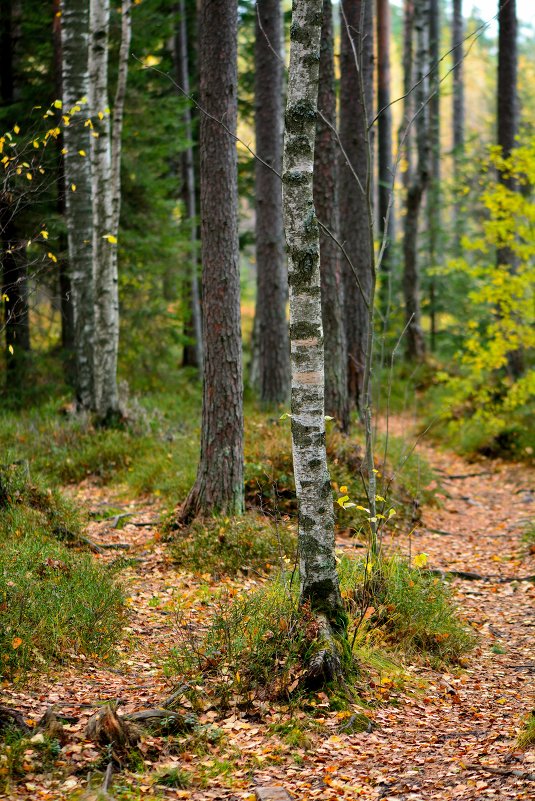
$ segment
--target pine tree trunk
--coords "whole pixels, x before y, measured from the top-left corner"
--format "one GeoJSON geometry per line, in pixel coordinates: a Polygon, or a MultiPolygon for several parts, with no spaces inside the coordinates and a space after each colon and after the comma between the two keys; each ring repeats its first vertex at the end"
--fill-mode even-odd
{"type": "Polygon", "coordinates": [[[91,118],[87,100],[89,89],[88,57],[89,51],[89,10],[86,0],[63,0],[61,11],[63,113],[72,115],[69,125],[64,127],[65,158],[64,162],[65,204],[73,311],[74,311],[75,390],[78,407],[87,410],[94,409],[94,314],[93,221],[92,186],[90,155],[91,142],[90,129],[86,123],[91,118]]]}
{"type": "MultiPolygon", "coordinates": [[[[429,243],[428,266],[432,270],[439,265],[439,241],[441,229],[440,166],[440,78],[439,69],[440,47],[440,0],[430,0],[429,9],[429,45],[430,67],[429,131],[430,149],[430,178],[427,196],[427,226],[429,243]]],[[[436,280],[433,274],[428,277],[429,291],[430,337],[430,348],[433,353],[436,347],[437,326],[436,317],[436,280]]]]}
{"type": "Polygon", "coordinates": [[[201,222],[204,366],[201,452],[196,481],[181,510],[181,518],[187,520],[197,515],[215,512],[239,514],[243,508],[243,406],[238,229],[237,218],[237,152],[234,138],[237,121],[237,3],[233,0],[202,0],[200,10],[200,104],[205,113],[201,116],[200,143],[201,222]]]}
{"type": "MultiPolygon", "coordinates": [[[[342,431],[347,432],[350,424],[347,378],[347,347],[344,323],[344,290],[339,246],[326,232],[320,230],[320,268],[325,361],[325,412],[335,418],[342,431]]],[[[338,211],[338,176],[337,163],[338,147],[336,139],[336,98],[333,41],[333,21],[331,0],[324,0],[319,74],[318,111],[314,160],[314,202],[318,219],[337,237],[339,228],[338,211]]]]}
{"type": "Polygon", "coordinates": [[[345,320],[348,355],[348,389],[350,401],[355,403],[361,414],[363,409],[363,393],[368,325],[368,309],[372,280],[371,236],[368,205],[368,188],[373,180],[370,160],[372,149],[367,130],[367,119],[373,108],[373,0],[341,0],[340,110],[340,140],[345,152],[340,158],[340,237],[358,276],[358,284],[354,272],[344,258],[343,266],[345,299],[345,320]],[[359,177],[360,188],[356,180],[354,173],[359,177]]]}
{"type": "Polygon", "coordinates": [[[256,0],[255,60],[255,123],[257,160],[255,164],[256,250],[257,286],[255,333],[258,360],[257,371],[259,395],[262,403],[283,403],[288,400],[290,384],[290,363],[288,329],[286,317],[286,272],[284,260],[284,240],[281,185],[279,176],[282,165],[282,124],[283,68],[281,40],[282,34],[282,10],[280,0],[256,0]]]}
{"type": "Polygon", "coordinates": [[[89,95],[91,116],[96,137],[91,138],[91,160],[93,191],[93,246],[95,289],[95,301],[94,406],[97,417],[104,422],[113,419],[119,412],[119,403],[117,385],[117,360],[119,329],[118,284],[115,235],[113,231],[115,209],[113,198],[110,116],[108,97],[108,60],[109,0],[90,0],[90,43],[89,60],[90,88],[89,95]]]}
{"type": "Polygon", "coordinates": [[[378,91],[377,106],[379,115],[378,123],[378,232],[381,242],[386,238],[381,264],[381,309],[386,315],[390,305],[391,283],[391,248],[395,235],[395,227],[391,194],[393,190],[392,137],[392,111],[390,105],[390,86],[391,82],[390,51],[391,24],[390,17],[390,0],[377,0],[376,12],[377,18],[377,77],[378,91]]]}
{"type": "MultiPolygon", "coordinates": [[[[0,229],[2,248],[2,288],[1,293],[3,298],[6,358],[7,371],[6,376],[6,386],[10,392],[17,391],[22,388],[25,378],[25,368],[30,348],[30,339],[28,293],[28,279],[25,237],[20,237],[17,230],[16,215],[16,208],[11,192],[3,191],[0,196],[0,229]]],[[[16,100],[16,68],[17,54],[20,35],[20,7],[9,0],[5,0],[0,7],[0,93],[4,107],[10,107],[16,100]]],[[[9,122],[5,119],[6,128],[16,123],[15,119],[9,122]]]]}
{"type": "Polygon", "coordinates": [[[407,330],[406,339],[406,347],[407,357],[412,360],[422,360],[425,355],[425,343],[421,326],[420,287],[420,271],[418,254],[419,234],[419,221],[422,202],[429,178],[429,113],[427,104],[429,92],[429,0],[414,0],[414,32],[416,39],[415,62],[410,72],[410,81],[405,75],[405,83],[414,86],[415,108],[415,130],[417,162],[414,168],[409,172],[404,231],[404,260],[403,287],[407,330]]]}
{"type": "Polygon", "coordinates": [[[308,601],[313,609],[325,614],[332,624],[338,622],[342,607],[334,551],[334,525],[332,492],[326,458],[324,410],[324,363],[319,260],[319,229],[315,214],[313,198],[313,169],[322,13],[322,0],[294,0],[292,16],[290,62],[286,111],[283,180],[285,234],[287,243],[292,377],[291,413],[294,472],[299,509],[298,537],[301,590],[301,602],[308,601]]]}
{"type": "MultiPolygon", "coordinates": [[[[189,311],[189,318],[185,327],[185,332],[193,341],[184,347],[183,365],[196,367],[202,372],[203,362],[202,319],[198,275],[198,252],[197,205],[192,116],[190,104],[186,102],[183,114],[184,132],[188,145],[181,157],[183,191],[190,232],[190,271],[187,283],[187,296],[189,311]]],[[[179,0],[179,27],[175,41],[175,52],[176,68],[179,84],[186,95],[190,95],[190,72],[186,4],[185,0],[179,0]]]]}
{"type": "MultiPolygon", "coordinates": [[[[519,113],[517,78],[518,66],[518,38],[516,8],[516,0],[509,0],[509,3],[500,3],[498,18],[499,27],[498,44],[497,107],[497,142],[500,147],[504,158],[508,158],[517,142],[519,113]]],[[[508,353],[508,370],[513,379],[519,378],[524,370],[524,359],[521,350],[508,353]]],[[[507,265],[512,275],[516,269],[516,259],[512,248],[500,248],[497,253],[497,264],[507,265]]],[[[510,189],[515,189],[515,181],[509,176],[500,172],[499,179],[502,184],[510,189]]]]}
{"type": "MultiPolygon", "coordinates": [[[[462,8],[463,0],[453,0],[452,35],[453,87],[453,116],[452,120],[453,136],[453,162],[455,187],[458,194],[461,177],[461,167],[464,155],[465,125],[464,90],[464,24],[462,8]]],[[[454,215],[455,247],[458,256],[461,251],[461,240],[464,228],[460,199],[456,198],[453,211],[454,215]]]]}

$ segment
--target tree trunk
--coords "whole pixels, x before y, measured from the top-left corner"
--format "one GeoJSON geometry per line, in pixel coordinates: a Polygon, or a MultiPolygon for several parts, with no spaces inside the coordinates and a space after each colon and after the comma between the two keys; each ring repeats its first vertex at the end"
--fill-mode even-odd
{"type": "MultiPolygon", "coordinates": [[[[422,200],[429,180],[429,112],[428,108],[429,86],[429,0],[415,0],[413,21],[416,40],[415,65],[409,70],[410,78],[405,74],[405,84],[414,87],[415,105],[415,117],[417,162],[414,169],[408,174],[408,183],[404,232],[404,262],[403,285],[407,331],[406,346],[407,357],[412,360],[422,360],[425,356],[425,343],[421,326],[420,293],[420,273],[418,253],[419,221],[422,200]]],[[[409,68],[408,60],[405,68],[409,68]]]]}
{"type": "Polygon", "coordinates": [[[453,164],[456,198],[453,211],[454,215],[455,249],[457,255],[461,255],[461,240],[464,228],[459,194],[461,175],[461,167],[464,155],[465,123],[464,92],[464,24],[462,8],[463,0],[453,0],[452,35],[453,85],[453,117],[452,121],[453,135],[453,164]]]}
{"type": "Polygon", "coordinates": [[[378,91],[377,106],[379,115],[378,120],[378,232],[381,241],[386,240],[380,267],[382,275],[381,282],[381,307],[383,314],[387,315],[390,304],[391,286],[391,245],[394,240],[395,228],[391,195],[393,191],[392,134],[392,111],[390,105],[390,86],[391,82],[390,51],[391,24],[390,15],[390,0],[377,0],[376,12],[377,18],[377,77],[378,91]]]}
{"type": "MultiPolygon", "coordinates": [[[[339,246],[326,232],[320,230],[320,268],[325,361],[325,412],[335,418],[342,431],[347,432],[350,424],[347,378],[347,347],[344,323],[344,291],[339,246]]],[[[331,0],[324,0],[319,74],[318,115],[316,131],[316,145],[314,155],[314,201],[318,219],[337,237],[339,229],[338,214],[338,184],[336,126],[336,99],[333,42],[333,24],[331,0]]]]}
{"type": "MultiPolygon", "coordinates": [[[[2,246],[2,291],[4,314],[6,366],[7,364],[6,385],[10,391],[17,391],[22,388],[30,342],[27,262],[25,244],[25,238],[18,235],[16,221],[16,207],[13,202],[14,198],[10,192],[3,191],[0,198],[0,227],[2,246]]],[[[0,7],[0,93],[4,107],[10,107],[16,100],[16,61],[19,38],[20,10],[11,0],[5,0],[0,7]]]]}
{"type": "Polygon", "coordinates": [[[108,98],[108,60],[109,0],[90,0],[90,41],[89,60],[90,88],[89,95],[91,116],[96,137],[91,138],[91,159],[93,194],[93,246],[95,289],[95,306],[94,407],[98,418],[102,421],[112,420],[118,413],[119,407],[117,384],[117,360],[119,328],[117,261],[115,251],[117,247],[116,238],[113,229],[116,212],[113,195],[110,114],[108,98]]]}
{"type": "Polygon", "coordinates": [[[340,111],[340,141],[345,152],[340,155],[340,236],[358,278],[358,284],[355,275],[346,259],[343,264],[345,299],[345,320],[348,355],[348,389],[350,399],[363,414],[363,393],[368,325],[368,308],[372,281],[371,236],[368,208],[368,192],[372,179],[371,157],[372,149],[367,129],[367,118],[373,107],[373,0],[341,0],[340,111]]]}
{"type": "Polygon", "coordinates": [[[200,139],[201,224],[204,368],[201,452],[196,481],[181,510],[181,518],[187,520],[198,514],[222,513],[239,514],[243,508],[243,407],[239,257],[237,211],[237,152],[234,138],[237,122],[237,5],[235,0],[202,0],[200,10],[200,105],[204,112],[201,118],[200,139]]]}
{"type": "Polygon", "coordinates": [[[313,168],[322,14],[322,0],[294,0],[292,15],[290,61],[285,126],[283,181],[285,232],[287,241],[292,381],[291,408],[294,473],[299,510],[298,537],[301,592],[301,602],[308,601],[313,609],[326,615],[332,624],[340,623],[342,607],[334,550],[334,524],[332,492],[326,458],[324,410],[324,363],[319,260],[319,230],[315,214],[313,198],[313,168]]]}
{"type": "Polygon", "coordinates": [[[288,327],[286,316],[286,279],[284,257],[284,240],[281,185],[279,176],[282,165],[282,132],[283,64],[281,53],[282,11],[280,0],[256,0],[255,62],[255,123],[257,160],[255,164],[256,250],[257,284],[255,342],[258,359],[257,372],[260,401],[266,404],[287,402],[289,396],[290,366],[288,327]]]}
{"type": "MultiPolygon", "coordinates": [[[[439,70],[440,48],[440,0],[430,0],[429,9],[429,45],[430,67],[429,129],[430,149],[431,153],[430,162],[430,178],[427,199],[427,226],[429,243],[428,266],[431,271],[439,265],[439,242],[441,231],[440,167],[440,77],[439,70]]],[[[432,273],[428,276],[429,294],[430,326],[430,350],[434,353],[436,346],[437,327],[436,318],[436,279],[432,273]]]]}
{"type": "Polygon", "coordinates": [[[88,55],[89,51],[89,10],[86,0],[63,0],[61,11],[63,113],[72,115],[69,125],[64,127],[65,156],[64,160],[65,204],[72,298],[74,314],[75,390],[78,407],[87,410],[94,408],[94,318],[93,215],[91,166],[89,156],[91,145],[90,128],[86,123],[91,118],[87,98],[89,91],[88,55]]]}
{"type": "MultiPolygon", "coordinates": [[[[58,266],[59,299],[61,318],[61,344],[64,355],[64,369],[66,380],[73,385],[75,335],[74,328],[74,310],[72,300],[69,261],[65,256],[68,248],[66,235],[62,232],[58,238],[58,247],[59,253],[58,266]]],[[[54,0],[53,36],[54,48],[54,80],[57,98],[63,98],[62,75],[62,65],[63,61],[61,39],[61,0],[54,0]]],[[[57,161],[56,182],[57,194],[56,209],[60,217],[65,218],[65,192],[64,137],[62,131],[56,140],[56,157],[57,161]]]]}
{"type": "MultiPolygon", "coordinates": [[[[190,264],[187,285],[187,296],[189,311],[189,318],[185,326],[185,332],[193,342],[184,345],[183,365],[196,367],[202,372],[203,360],[202,319],[198,275],[198,250],[197,207],[192,117],[191,107],[186,100],[183,113],[184,131],[188,144],[182,155],[182,179],[185,203],[190,235],[190,264]]],[[[186,5],[185,0],[179,0],[179,27],[175,41],[175,55],[176,67],[179,84],[186,95],[190,95],[190,72],[186,5]]]]}
{"type": "MultiPolygon", "coordinates": [[[[499,28],[498,45],[497,108],[497,142],[500,147],[504,158],[508,158],[517,143],[519,112],[517,78],[518,56],[516,0],[510,0],[505,4],[500,2],[498,17],[499,28]]],[[[524,370],[524,359],[521,349],[508,353],[508,370],[513,379],[519,378],[524,370]]],[[[497,264],[507,265],[511,273],[516,272],[516,259],[512,248],[500,248],[497,253],[497,264]]],[[[515,181],[505,173],[499,172],[499,181],[509,189],[515,189],[515,181]]]]}

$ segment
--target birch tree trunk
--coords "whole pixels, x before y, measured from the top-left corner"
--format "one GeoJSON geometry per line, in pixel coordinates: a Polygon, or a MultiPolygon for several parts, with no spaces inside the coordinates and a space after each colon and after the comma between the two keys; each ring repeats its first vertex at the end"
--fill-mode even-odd
{"type": "Polygon", "coordinates": [[[290,367],[288,328],[286,317],[286,280],[284,258],[284,241],[281,186],[279,176],[282,164],[282,135],[283,63],[281,58],[282,12],[280,0],[257,0],[256,8],[255,59],[255,123],[257,159],[255,163],[256,249],[257,289],[255,329],[255,346],[257,350],[256,377],[261,403],[284,403],[289,397],[290,367]]]}
{"type": "MultiPolygon", "coordinates": [[[[186,210],[190,229],[190,268],[188,292],[190,317],[187,328],[193,336],[193,346],[185,345],[183,364],[195,366],[202,372],[203,362],[202,319],[198,275],[198,249],[197,204],[193,139],[193,131],[191,105],[186,101],[183,114],[184,131],[188,144],[182,156],[182,173],[186,210]]],[[[189,55],[186,5],[185,0],[179,0],[179,27],[175,42],[175,57],[179,84],[186,95],[190,95],[189,55]]]]}
{"type": "MultiPolygon", "coordinates": [[[[344,322],[344,289],[339,247],[330,235],[321,230],[320,235],[320,265],[325,364],[325,410],[328,415],[334,417],[342,431],[347,432],[350,424],[347,378],[347,346],[344,322]]],[[[319,73],[318,112],[314,158],[314,201],[318,219],[337,237],[339,231],[338,208],[338,174],[337,163],[338,147],[336,139],[336,98],[333,41],[333,17],[331,0],[324,0],[319,73]]]]}
{"type": "Polygon", "coordinates": [[[369,313],[368,308],[372,281],[371,240],[368,200],[372,180],[371,161],[371,143],[367,128],[367,117],[373,107],[373,0],[341,0],[340,110],[340,140],[344,150],[340,158],[340,235],[346,251],[357,273],[358,283],[349,264],[344,260],[345,321],[348,353],[348,389],[350,400],[363,413],[363,386],[365,370],[369,313]]]}
{"type": "MultiPolygon", "coordinates": [[[[464,155],[465,123],[464,92],[464,54],[463,50],[464,32],[464,24],[462,8],[463,0],[453,0],[452,35],[453,115],[452,119],[453,137],[453,162],[455,186],[457,195],[459,194],[459,185],[461,177],[461,166],[464,155]]],[[[454,216],[455,246],[456,253],[460,256],[461,246],[461,239],[464,228],[460,201],[458,196],[455,201],[453,210],[454,216]]]]}
{"type": "Polygon", "coordinates": [[[202,263],[204,368],[201,452],[196,481],[180,512],[181,519],[187,520],[199,514],[221,513],[238,514],[243,510],[243,407],[239,256],[237,212],[237,155],[235,139],[237,120],[237,3],[233,0],[202,0],[200,8],[200,105],[204,112],[201,117],[200,138],[201,233],[202,263]]]}
{"type": "Polygon", "coordinates": [[[386,316],[390,305],[391,283],[391,245],[394,239],[394,219],[391,199],[393,175],[392,152],[392,111],[390,105],[390,86],[391,82],[390,49],[391,25],[390,0],[377,0],[376,10],[377,36],[377,81],[378,89],[377,106],[379,115],[378,122],[378,219],[377,229],[381,242],[386,236],[386,242],[381,263],[381,309],[386,316]]]}
{"type": "Polygon", "coordinates": [[[93,203],[93,246],[95,289],[94,392],[94,408],[98,418],[104,421],[113,419],[119,412],[119,403],[117,385],[117,361],[119,330],[118,285],[115,222],[118,207],[114,203],[112,169],[110,114],[108,98],[108,60],[109,0],[90,0],[90,39],[89,62],[90,86],[89,96],[91,117],[95,135],[91,139],[91,156],[93,203]]]}
{"type": "Polygon", "coordinates": [[[429,0],[414,0],[414,31],[416,38],[416,48],[414,69],[409,68],[410,80],[405,75],[405,83],[414,86],[415,104],[415,116],[417,162],[414,169],[410,171],[408,178],[404,232],[404,261],[403,284],[407,330],[406,349],[407,357],[412,360],[422,360],[425,355],[425,343],[421,326],[420,285],[420,272],[418,254],[419,220],[422,202],[429,178],[429,115],[428,111],[429,79],[428,73],[429,57],[429,0]]]}
{"type": "Polygon", "coordinates": [[[342,606],[334,552],[334,524],[332,492],[326,458],[324,410],[324,363],[319,260],[319,232],[313,201],[313,169],[322,14],[322,0],[294,0],[292,13],[290,61],[285,126],[283,181],[284,218],[288,257],[292,383],[291,401],[294,474],[299,508],[298,538],[301,593],[301,602],[309,602],[312,608],[334,625],[340,624],[342,606]]]}

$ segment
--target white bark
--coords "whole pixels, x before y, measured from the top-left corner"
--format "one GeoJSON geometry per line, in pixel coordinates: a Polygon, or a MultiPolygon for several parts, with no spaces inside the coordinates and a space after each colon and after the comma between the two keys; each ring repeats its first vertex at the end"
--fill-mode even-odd
{"type": "Polygon", "coordinates": [[[119,329],[118,283],[115,235],[113,229],[113,203],[111,157],[110,116],[107,87],[108,83],[108,54],[109,0],[90,0],[90,42],[89,61],[90,83],[90,106],[93,129],[91,156],[93,179],[93,241],[95,288],[95,412],[103,420],[118,413],[117,360],[119,329]]]}
{"type": "Polygon", "coordinates": [[[283,179],[284,222],[288,253],[288,268],[292,378],[292,437],[295,483],[299,507],[299,546],[301,601],[310,601],[312,608],[326,613],[331,622],[336,623],[341,611],[341,602],[334,550],[334,522],[332,493],[326,458],[324,408],[324,362],[319,263],[319,230],[313,203],[313,169],[322,15],[322,0],[294,0],[292,16],[290,62],[286,111],[283,179]]]}
{"type": "Polygon", "coordinates": [[[66,218],[75,333],[76,387],[77,404],[86,411],[93,407],[94,374],[93,344],[94,326],[93,226],[90,151],[90,130],[86,123],[89,117],[89,109],[87,99],[89,88],[88,57],[89,37],[89,17],[87,0],[63,0],[61,7],[62,75],[63,95],[63,113],[70,118],[69,124],[64,127],[66,218]]]}

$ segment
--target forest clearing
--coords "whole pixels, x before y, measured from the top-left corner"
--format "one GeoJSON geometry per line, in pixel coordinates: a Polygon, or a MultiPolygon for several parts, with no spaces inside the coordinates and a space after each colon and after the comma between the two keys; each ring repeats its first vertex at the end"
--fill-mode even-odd
{"type": "Polygon", "coordinates": [[[6,0],[0,6],[0,260],[1,264],[0,455],[0,800],[129,801],[142,798],[242,801],[369,799],[376,801],[529,801],[535,794],[535,436],[535,202],[535,15],[526,0],[482,0],[474,9],[460,0],[6,0]]]}

